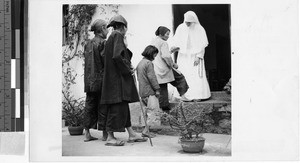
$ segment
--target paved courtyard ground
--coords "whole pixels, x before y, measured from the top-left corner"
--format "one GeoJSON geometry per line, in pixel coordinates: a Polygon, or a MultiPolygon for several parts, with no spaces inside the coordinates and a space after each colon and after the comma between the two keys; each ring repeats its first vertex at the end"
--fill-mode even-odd
{"type": "MultiPolygon", "coordinates": [[[[62,155],[65,156],[202,156],[200,155],[209,156],[231,156],[231,135],[215,134],[206,134],[202,135],[206,138],[204,149],[202,153],[191,154],[183,152],[181,146],[178,142],[178,136],[162,135],[158,135],[154,138],[152,138],[153,146],[151,147],[149,140],[147,142],[133,143],[126,143],[125,146],[117,147],[105,146],[105,142],[100,140],[92,141],[88,142],[84,142],[84,135],[76,136],[70,136],[68,132],[67,127],[62,128],[62,155]]],[[[116,133],[115,136],[122,140],[127,140],[128,136],[127,131],[123,133],[116,133]]],[[[101,132],[96,130],[91,130],[92,135],[99,138],[103,135],[101,132]]]]}

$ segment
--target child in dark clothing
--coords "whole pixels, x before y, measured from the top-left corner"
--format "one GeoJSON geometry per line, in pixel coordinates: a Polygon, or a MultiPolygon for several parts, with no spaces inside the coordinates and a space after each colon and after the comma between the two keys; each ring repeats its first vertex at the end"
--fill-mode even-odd
{"type": "MultiPolygon", "coordinates": [[[[139,94],[145,106],[146,105],[147,107],[149,97],[152,96],[158,98],[160,94],[160,89],[154,70],[154,66],[152,62],[156,56],[158,52],[158,49],[154,46],[150,45],[148,46],[147,46],[142,54],[144,57],[139,63],[136,70],[137,70],[137,75],[139,83],[139,94]]],[[[142,136],[147,137],[155,137],[155,135],[149,132],[149,127],[145,125],[145,127],[142,133],[142,136]]],[[[149,122],[149,118],[151,117],[147,116],[153,114],[149,112],[154,109],[146,107],[145,112],[145,117],[147,118],[147,122],[149,122]]]]}

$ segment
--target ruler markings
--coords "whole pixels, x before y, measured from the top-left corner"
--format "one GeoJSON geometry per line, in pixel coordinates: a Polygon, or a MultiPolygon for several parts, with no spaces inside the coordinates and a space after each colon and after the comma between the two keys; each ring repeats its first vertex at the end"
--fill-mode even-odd
{"type": "MultiPolygon", "coordinates": [[[[4,119],[5,111],[5,88],[4,90],[5,82],[5,76],[3,72],[4,72],[5,67],[6,66],[1,64],[1,73],[3,73],[0,77],[0,88],[1,86],[0,95],[0,131],[4,131],[5,129],[5,123],[4,119]]],[[[0,45],[1,53],[0,57],[1,61],[3,61],[5,57],[3,54],[3,51],[5,51],[5,23],[4,5],[4,1],[0,1],[1,6],[0,17],[1,25],[0,32],[0,45]]]]}
{"type": "MultiPolygon", "coordinates": [[[[5,0],[0,3],[2,3],[4,7],[4,11],[1,11],[1,22],[5,22],[1,24],[1,47],[2,51],[4,51],[4,62],[4,66],[1,66],[3,74],[2,76],[1,74],[1,84],[5,86],[3,87],[1,91],[2,93],[1,98],[5,100],[1,104],[1,123],[5,126],[1,125],[0,130],[5,131],[11,131],[11,112],[12,108],[11,99],[11,50],[12,46],[11,41],[11,10],[11,1],[9,0],[5,0]],[[4,99],[3,97],[4,94],[4,99]]],[[[3,56],[3,54],[1,51],[1,56],[3,56]]]]}
{"type": "MultiPolygon", "coordinates": [[[[0,106],[3,107],[4,107],[5,103],[4,105],[4,97],[2,97],[2,101],[0,102],[0,106]]],[[[4,113],[4,109],[1,109],[0,112],[0,116],[2,116],[6,113],[4,113]]]]}
{"type": "Polygon", "coordinates": [[[0,9],[3,10],[4,10],[4,1],[0,1],[0,9]]]}
{"type": "Polygon", "coordinates": [[[5,13],[10,14],[11,14],[11,1],[9,0],[4,0],[4,7],[5,13]]]}
{"type": "Polygon", "coordinates": [[[21,79],[25,76],[22,76],[23,71],[20,67],[22,66],[23,62],[23,54],[20,52],[23,52],[23,44],[21,44],[20,39],[23,35],[21,28],[23,24],[22,19],[23,18],[21,14],[24,11],[20,8],[22,7],[22,3],[18,0],[14,1],[8,0],[0,0],[0,66],[0,131],[25,131],[23,126],[24,122],[24,109],[22,105],[23,101],[23,87],[21,79]],[[12,59],[17,59],[13,61],[12,59]]]}
{"type": "MultiPolygon", "coordinates": [[[[0,89],[1,93],[0,91],[1,94],[4,89],[5,80],[4,82],[4,76],[0,76],[0,89]]],[[[0,70],[1,70],[1,69],[0,68],[0,70]]],[[[0,95],[0,97],[1,97],[1,96],[0,95]]],[[[0,100],[1,100],[1,99],[0,98],[0,100]]],[[[1,108],[0,107],[0,109],[1,109],[1,108]]]]}

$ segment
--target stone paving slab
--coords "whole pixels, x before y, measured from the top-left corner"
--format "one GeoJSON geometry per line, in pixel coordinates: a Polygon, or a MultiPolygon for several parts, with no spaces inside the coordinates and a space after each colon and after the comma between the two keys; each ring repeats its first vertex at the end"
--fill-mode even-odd
{"type": "MultiPolygon", "coordinates": [[[[203,112],[208,113],[214,111],[212,110],[217,108],[222,109],[225,111],[227,111],[231,112],[231,107],[226,107],[227,105],[231,105],[231,95],[228,94],[223,91],[219,91],[215,92],[211,92],[211,98],[207,100],[199,102],[185,102],[184,101],[183,106],[187,106],[192,104],[194,108],[205,108],[203,112]],[[230,110],[224,110],[224,108],[230,108],[230,110]]],[[[139,101],[134,103],[130,103],[129,105],[131,114],[131,120],[132,126],[141,126],[141,110],[139,101]]],[[[171,108],[175,107],[179,104],[180,100],[176,99],[172,99],[174,100],[170,101],[170,106],[171,108]]],[[[193,109],[196,110],[198,109],[193,109]]]]}
{"type": "MultiPolygon", "coordinates": [[[[152,139],[153,147],[150,146],[149,139],[147,142],[133,143],[126,143],[125,146],[118,147],[104,146],[105,142],[100,140],[93,141],[89,142],[84,142],[84,135],[76,136],[70,136],[66,127],[62,129],[62,156],[203,156],[231,156],[231,135],[213,134],[206,134],[202,135],[206,138],[206,140],[203,153],[192,154],[183,152],[181,147],[178,141],[178,136],[158,135],[152,139]]],[[[122,140],[128,140],[128,135],[126,131],[122,133],[115,133],[116,137],[122,140]]],[[[91,134],[96,137],[100,138],[102,135],[100,131],[95,130],[91,130],[91,134]]]]}

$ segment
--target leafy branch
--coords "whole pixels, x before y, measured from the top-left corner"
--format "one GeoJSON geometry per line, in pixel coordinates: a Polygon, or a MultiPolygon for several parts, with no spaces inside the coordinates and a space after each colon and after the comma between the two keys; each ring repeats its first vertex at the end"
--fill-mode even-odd
{"type": "Polygon", "coordinates": [[[69,125],[74,126],[79,126],[83,125],[84,115],[84,101],[82,98],[76,99],[73,98],[68,92],[62,91],[63,97],[64,95],[63,106],[63,119],[65,119],[68,123],[69,125]]]}
{"type": "Polygon", "coordinates": [[[86,4],[82,5],[71,5],[68,14],[64,16],[65,20],[64,25],[64,27],[67,27],[68,31],[66,40],[66,44],[67,48],[66,49],[71,51],[71,53],[69,53],[65,51],[63,53],[63,63],[66,63],[73,59],[74,57],[79,56],[77,57],[82,57],[82,51],[78,53],[78,47],[80,46],[84,46],[86,41],[88,38],[88,27],[91,22],[92,18],[92,17],[95,13],[96,9],[98,5],[93,5],[95,4],[89,5],[84,5],[86,4]]]}
{"type": "MultiPolygon", "coordinates": [[[[96,12],[98,6],[100,10],[100,15],[105,15],[109,12],[110,13],[118,13],[119,5],[105,5],[103,4],[99,5],[93,4],[89,5],[83,4],[75,5],[69,5],[69,7],[66,15],[64,15],[64,20],[63,27],[67,28],[67,32],[66,41],[64,45],[64,49],[62,53],[62,64],[63,84],[62,82],[63,90],[62,92],[63,96],[63,102],[62,100],[63,108],[63,117],[70,125],[75,126],[82,125],[83,121],[83,113],[85,100],[83,99],[84,97],[78,98],[72,97],[71,88],[72,86],[76,85],[77,72],[75,70],[71,65],[70,61],[76,58],[83,59],[83,48],[87,40],[88,40],[89,32],[88,28],[91,23],[92,19],[96,12]]],[[[83,61],[82,68],[84,65],[83,61]]]]}
{"type": "Polygon", "coordinates": [[[192,139],[194,134],[197,139],[199,136],[199,134],[203,133],[206,127],[212,124],[212,121],[203,113],[204,109],[205,108],[201,108],[200,112],[196,113],[192,112],[191,109],[195,106],[194,104],[190,104],[187,106],[183,107],[183,102],[180,102],[176,107],[171,110],[169,114],[167,113],[162,113],[162,119],[165,119],[169,124],[171,128],[176,130],[179,131],[182,138],[192,139]]]}

